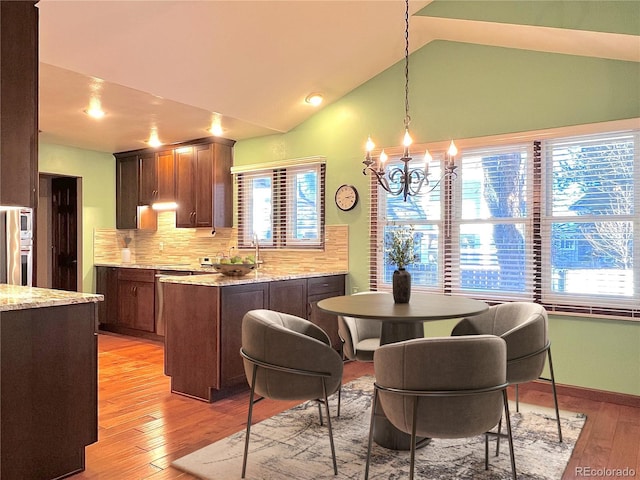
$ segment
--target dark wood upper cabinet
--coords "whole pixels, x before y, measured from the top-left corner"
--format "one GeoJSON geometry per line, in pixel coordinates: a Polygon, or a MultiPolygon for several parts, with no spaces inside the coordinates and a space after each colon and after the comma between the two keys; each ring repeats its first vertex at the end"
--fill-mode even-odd
{"type": "Polygon", "coordinates": [[[137,154],[121,156],[116,155],[116,228],[121,229],[136,229],[138,224],[137,219],[138,193],[139,169],[139,159],[137,154]]]}
{"type": "Polygon", "coordinates": [[[170,202],[175,201],[174,150],[170,149],[154,153],[150,152],[140,155],[140,180],[139,205],[151,205],[157,202],[170,202]]]}
{"type": "Polygon", "coordinates": [[[0,1],[0,205],[36,208],[38,199],[38,86],[38,10],[33,1],[0,1]]]}
{"type": "Polygon", "coordinates": [[[232,160],[232,154],[233,142],[194,145],[190,148],[176,149],[176,199],[178,206],[176,217],[176,227],[232,227],[232,179],[230,171],[232,160]]]}
{"type": "Polygon", "coordinates": [[[174,145],[170,148],[157,152],[149,149],[118,153],[115,154],[117,161],[117,228],[154,228],[154,222],[145,221],[138,206],[149,205],[158,202],[176,202],[178,206],[176,213],[176,226],[193,228],[198,227],[231,227],[233,219],[233,184],[230,170],[232,165],[234,141],[223,139],[201,139],[174,145]],[[136,159],[135,173],[132,158],[136,159]],[[137,227],[132,222],[137,218],[137,227]]]}

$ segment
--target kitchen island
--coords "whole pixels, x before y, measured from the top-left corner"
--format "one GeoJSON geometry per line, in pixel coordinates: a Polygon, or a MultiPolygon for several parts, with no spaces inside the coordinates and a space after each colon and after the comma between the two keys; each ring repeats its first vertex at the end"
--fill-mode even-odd
{"type": "Polygon", "coordinates": [[[100,295],[0,284],[0,478],[5,479],[55,479],[76,473],[85,469],[85,447],[97,441],[97,303],[104,299],[100,295]]]}
{"type": "Polygon", "coordinates": [[[230,277],[217,274],[186,276],[167,276],[159,279],[163,286],[163,309],[166,320],[165,341],[165,374],[171,377],[171,391],[208,402],[213,402],[241,388],[248,388],[240,355],[242,318],[248,310],[266,308],[291,314],[308,319],[317,324],[327,332],[335,349],[340,350],[340,341],[337,334],[337,317],[319,310],[315,304],[322,299],[345,294],[345,272],[300,273],[288,274],[267,273],[259,270],[240,277],[230,277]]]}

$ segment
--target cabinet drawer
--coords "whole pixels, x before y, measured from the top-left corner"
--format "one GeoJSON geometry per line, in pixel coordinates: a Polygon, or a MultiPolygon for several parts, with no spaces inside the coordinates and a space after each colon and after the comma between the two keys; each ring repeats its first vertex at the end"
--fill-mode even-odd
{"type": "Polygon", "coordinates": [[[118,274],[119,280],[133,281],[144,282],[155,282],[155,270],[151,269],[122,268],[120,268],[118,274]]]}
{"type": "Polygon", "coordinates": [[[308,279],[307,287],[309,296],[315,295],[319,295],[331,292],[340,292],[340,294],[344,294],[345,282],[344,275],[334,275],[332,276],[313,277],[308,279]]]}

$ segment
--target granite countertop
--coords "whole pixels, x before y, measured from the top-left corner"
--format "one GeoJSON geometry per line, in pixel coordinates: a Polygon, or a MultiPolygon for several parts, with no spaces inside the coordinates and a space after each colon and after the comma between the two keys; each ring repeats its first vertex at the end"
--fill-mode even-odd
{"type": "Polygon", "coordinates": [[[115,263],[95,263],[94,266],[99,267],[112,267],[123,268],[146,269],[160,270],[179,271],[209,272],[213,272],[212,267],[203,267],[198,264],[181,263],[167,264],[149,264],[127,263],[113,262],[115,263]]]}
{"type": "Polygon", "coordinates": [[[127,268],[149,269],[182,272],[193,272],[198,274],[189,276],[179,275],[173,276],[169,274],[161,276],[159,281],[163,283],[174,283],[209,286],[220,286],[267,282],[292,279],[316,277],[347,274],[349,271],[309,272],[278,272],[262,267],[244,276],[226,276],[217,272],[210,266],[202,266],[198,264],[147,264],[125,263],[96,263],[95,266],[127,268]]]}
{"type": "Polygon", "coordinates": [[[183,284],[218,287],[222,286],[269,282],[293,279],[308,278],[336,275],[343,275],[349,273],[345,271],[323,272],[307,272],[280,274],[281,273],[268,273],[258,270],[243,276],[226,276],[218,273],[186,276],[163,276],[159,279],[161,283],[170,283],[183,284]]]}
{"type": "Polygon", "coordinates": [[[0,284],[0,311],[22,310],[27,309],[38,308],[104,301],[103,295],[82,293],[50,289],[45,288],[18,286],[19,285],[0,284]]]}

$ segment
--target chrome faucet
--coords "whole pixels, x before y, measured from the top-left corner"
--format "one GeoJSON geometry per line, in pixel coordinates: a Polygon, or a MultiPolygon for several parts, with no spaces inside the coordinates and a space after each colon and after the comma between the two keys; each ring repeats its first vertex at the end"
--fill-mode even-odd
{"type": "Polygon", "coordinates": [[[253,240],[252,242],[255,249],[254,258],[256,266],[256,268],[259,268],[260,261],[259,257],[260,251],[259,241],[257,233],[253,233],[253,240]]]}

